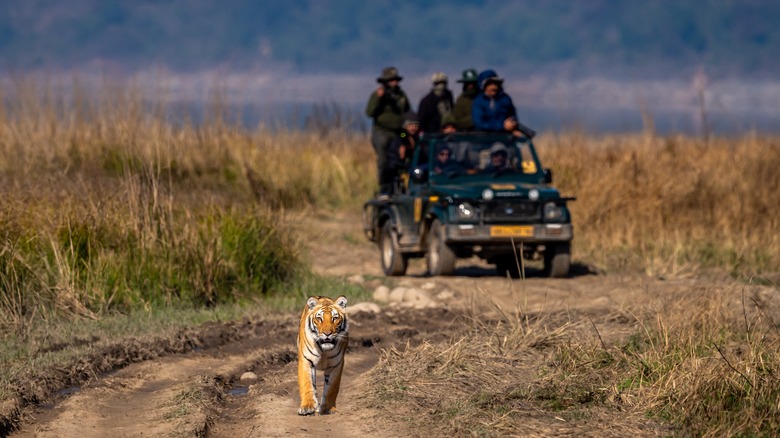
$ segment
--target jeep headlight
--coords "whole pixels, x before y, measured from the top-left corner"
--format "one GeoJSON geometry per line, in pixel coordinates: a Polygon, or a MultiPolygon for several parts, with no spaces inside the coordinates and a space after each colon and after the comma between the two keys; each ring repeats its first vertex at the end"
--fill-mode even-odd
{"type": "Polygon", "coordinates": [[[545,219],[549,220],[553,220],[560,219],[563,215],[563,208],[557,205],[553,202],[549,202],[544,205],[543,215],[545,219]]]}
{"type": "Polygon", "coordinates": [[[489,201],[493,199],[494,197],[494,191],[488,188],[482,192],[482,198],[485,200],[489,201]]]}
{"type": "Polygon", "coordinates": [[[458,215],[459,219],[464,220],[468,220],[474,218],[476,214],[476,210],[472,204],[465,202],[458,205],[458,215]]]}

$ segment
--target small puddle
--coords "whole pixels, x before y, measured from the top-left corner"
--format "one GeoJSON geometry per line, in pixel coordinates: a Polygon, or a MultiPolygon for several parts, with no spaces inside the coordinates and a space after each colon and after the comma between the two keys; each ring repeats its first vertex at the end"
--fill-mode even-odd
{"type": "Polygon", "coordinates": [[[64,396],[68,395],[81,391],[81,388],[77,386],[72,386],[74,387],[69,387],[58,391],[55,396],[64,396]]]}
{"type": "Polygon", "coordinates": [[[244,396],[248,394],[249,388],[245,386],[237,385],[228,390],[227,393],[232,396],[244,396]]]}

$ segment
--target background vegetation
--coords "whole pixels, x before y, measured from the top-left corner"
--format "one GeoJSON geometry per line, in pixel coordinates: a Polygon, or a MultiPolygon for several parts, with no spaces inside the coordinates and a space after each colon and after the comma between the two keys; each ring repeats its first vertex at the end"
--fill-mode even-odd
{"type": "Polygon", "coordinates": [[[773,231],[780,225],[777,218],[778,208],[772,200],[773,194],[780,190],[780,177],[773,169],[780,164],[780,140],[751,134],[740,138],[718,138],[704,139],[676,136],[657,137],[651,134],[628,136],[587,136],[580,133],[538,139],[537,144],[545,164],[555,170],[556,185],[564,192],[579,197],[572,205],[578,255],[605,269],[643,270],[650,275],[689,274],[703,268],[721,267],[738,276],[777,272],[780,267],[780,241],[773,231]]]}
{"type": "Polygon", "coordinates": [[[311,0],[281,5],[274,1],[156,1],[74,0],[66,4],[47,0],[10,0],[0,12],[0,66],[20,70],[35,68],[72,68],[103,60],[108,66],[133,70],[156,63],[177,70],[285,65],[307,72],[367,72],[373,75],[385,64],[398,64],[405,71],[415,69],[429,71],[432,58],[443,69],[455,72],[467,67],[492,67],[526,73],[557,66],[572,75],[587,73],[675,76],[683,69],[703,68],[716,74],[770,75],[779,68],[777,57],[766,55],[780,51],[780,5],[768,0],[737,2],[726,0],[708,1],[705,7],[696,1],[660,1],[654,2],[603,0],[576,2],[557,0],[541,2],[484,0],[424,1],[401,3],[384,0],[371,2],[311,0]]]}
{"type": "Polygon", "coordinates": [[[321,137],[314,134],[250,132],[225,125],[215,102],[211,118],[201,126],[168,123],[157,109],[145,106],[131,89],[104,88],[93,95],[83,90],[72,99],[56,98],[53,91],[21,80],[10,93],[13,97],[0,117],[0,322],[15,323],[63,312],[94,318],[99,313],[171,306],[209,306],[267,295],[307,273],[301,264],[299,245],[287,220],[287,209],[311,206],[354,205],[371,194],[373,178],[366,177],[372,167],[367,149],[350,151],[350,146],[359,142],[342,133],[321,137]]]}
{"type": "MultiPolygon", "coordinates": [[[[330,129],[317,132],[268,132],[261,127],[252,132],[225,122],[220,101],[213,102],[202,125],[169,122],[163,103],[143,103],[130,85],[108,84],[94,92],[82,90],[67,99],[45,85],[17,79],[0,116],[0,282],[0,314],[4,321],[19,321],[57,309],[89,317],[101,312],[173,305],[213,305],[265,294],[303,273],[296,238],[290,231],[288,215],[305,207],[359,209],[361,202],[374,194],[374,153],[363,135],[330,129]]],[[[576,234],[574,258],[604,271],[631,270],[662,276],[691,274],[705,268],[720,268],[740,277],[777,272],[780,267],[777,208],[773,200],[780,187],[780,148],[775,138],[757,137],[701,139],[647,135],[598,137],[576,134],[539,136],[537,144],[544,163],[555,170],[556,184],[564,194],[579,197],[572,205],[576,234]]]]}
{"type": "MultiPolygon", "coordinates": [[[[353,211],[356,221],[363,201],[374,194],[374,157],[365,135],[330,129],[307,132],[252,131],[224,122],[224,102],[213,101],[202,124],[169,121],[164,102],[144,102],[130,84],[108,84],[94,92],[74,86],[75,95],[63,96],[47,85],[18,79],[12,89],[2,90],[6,104],[0,108],[0,327],[3,331],[0,397],[9,396],[8,383],[33,366],[61,361],[65,352],[36,350],[43,345],[83,344],[127,322],[121,315],[141,315],[142,335],[179,324],[241,317],[241,302],[275,303],[286,309],[295,308],[310,290],[344,290],[342,281],[318,279],[307,273],[295,227],[302,211],[335,208],[353,211]],[[168,310],[192,309],[187,317],[169,317],[168,310]],[[70,318],[84,324],[59,324],[70,318]]],[[[771,434],[778,429],[778,315],[770,296],[738,296],[733,286],[722,289],[695,287],[674,297],[648,296],[601,320],[583,322],[570,314],[532,313],[526,308],[485,322],[475,312],[460,342],[388,352],[376,372],[385,376],[376,383],[376,404],[433,407],[422,417],[417,410],[409,419],[437,417],[442,434],[498,433],[517,429],[511,416],[528,404],[575,417],[592,408],[647,416],[692,435],[771,434]],[[636,333],[604,342],[597,327],[614,319],[630,321],[636,333]],[[535,373],[520,386],[506,379],[507,370],[524,364],[535,373]],[[467,394],[464,381],[482,390],[467,394]]],[[[563,135],[542,134],[536,141],[543,163],[554,170],[556,184],[565,195],[574,195],[575,261],[606,271],[639,272],[660,276],[687,276],[708,269],[728,272],[742,280],[771,280],[780,268],[776,195],[780,187],[780,145],[775,137],[699,138],[653,135],[592,136],[574,132],[563,135]]]]}

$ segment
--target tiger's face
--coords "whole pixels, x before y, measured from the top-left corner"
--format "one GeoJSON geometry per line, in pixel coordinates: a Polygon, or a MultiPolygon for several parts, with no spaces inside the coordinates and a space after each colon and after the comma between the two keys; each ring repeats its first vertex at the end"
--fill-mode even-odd
{"type": "Polygon", "coordinates": [[[308,303],[309,307],[312,312],[309,319],[309,332],[317,346],[324,351],[332,350],[344,337],[347,332],[347,321],[345,313],[346,303],[346,298],[340,295],[335,302],[327,298],[310,298],[308,303]]]}

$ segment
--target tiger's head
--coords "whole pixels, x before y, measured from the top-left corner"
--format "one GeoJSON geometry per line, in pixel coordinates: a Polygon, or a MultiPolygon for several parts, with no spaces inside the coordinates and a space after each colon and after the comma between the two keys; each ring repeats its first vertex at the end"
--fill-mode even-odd
{"type": "Polygon", "coordinates": [[[321,350],[328,351],[332,349],[347,336],[348,326],[346,311],[347,298],[342,295],[338,297],[335,301],[327,297],[318,296],[309,298],[307,302],[308,316],[306,326],[308,334],[321,350]]]}

